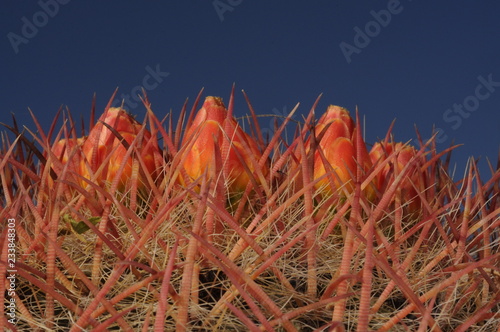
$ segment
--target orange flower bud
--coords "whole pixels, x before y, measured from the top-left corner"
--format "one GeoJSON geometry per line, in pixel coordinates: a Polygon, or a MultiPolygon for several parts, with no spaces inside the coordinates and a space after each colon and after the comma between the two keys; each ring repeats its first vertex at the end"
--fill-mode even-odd
{"type": "MultiPolygon", "coordinates": [[[[136,139],[143,126],[122,108],[109,108],[100,118],[98,123],[91,130],[88,137],[83,145],[83,151],[87,162],[81,164],[81,174],[87,178],[91,178],[89,167],[91,167],[92,173],[96,173],[103,163],[107,163],[100,173],[97,176],[98,183],[111,183],[117,175],[119,169],[124,160],[127,150],[116,134],[102,123],[105,123],[113,128],[130,146],[136,139]]],[[[143,130],[142,142],[136,142],[136,151],[139,151],[147,170],[155,180],[156,174],[156,165],[155,160],[161,157],[156,138],[152,137],[148,130],[143,130]]],[[[134,153],[132,153],[126,162],[124,169],[121,175],[118,189],[122,191],[133,174],[133,163],[134,153]]],[[[140,186],[145,186],[146,180],[140,178],[140,186]]]]}
{"type": "Polygon", "coordinates": [[[52,147],[52,151],[56,157],[57,158],[64,164],[66,164],[70,156],[69,156],[71,152],[75,146],[82,146],[85,140],[85,137],[80,137],[75,140],[73,139],[61,139],[52,147]]]}
{"type": "MultiPolygon", "coordinates": [[[[321,138],[314,154],[314,179],[318,179],[327,173],[331,166],[334,174],[330,178],[333,180],[334,188],[331,188],[331,181],[327,176],[317,183],[316,188],[324,187],[324,194],[330,194],[340,188],[344,188],[349,192],[354,191],[354,185],[352,179],[356,174],[358,165],[362,165],[364,171],[367,171],[371,166],[371,162],[364,141],[360,143],[361,151],[360,150],[361,160],[357,160],[356,128],[353,120],[346,109],[338,106],[330,105],[315,126],[315,136],[321,138]],[[325,165],[324,161],[319,150],[323,152],[326,161],[330,165],[325,165]]],[[[306,152],[311,149],[310,137],[306,143],[306,152]]]]}
{"type": "MultiPolygon", "coordinates": [[[[75,173],[79,172],[79,159],[80,154],[77,152],[72,155],[72,159],[69,161],[69,159],[75,147],[81,147],[85,141],[85,137],[81,137],[76,139],[61,139],[52,146],[51,150],[55,157],[64,165],[69,162],[68,169],[69,173],[67,174],[75,173]]],[[[52,178],[49,178],[49,187],[52,187],[53,183],[52,178]]],[[[52,161],[52,167],[54,170],[58,168],[52,161]]],[[[49,157],[46,154],[45,157],[49,157]]]]}
{"type": "MultiPolygon", "coordinates": [[[[187,130],[183,140],[183,147],[189,148],[185,152],[185,160],[183,166],[192,181],[196,180],[207,170],[209,176],[214,173],[215,144],[219,147],[222,161],[222,169],[227,171],[223,173],[230,184],[229,192],[240,192],[244,190],[250,180],[250,176],[242,165],[245,164],[251,172],[255,171],[253,160],[257,163],[261,155],[256,143],[250,136],[243,131],[234,118],[229,118],[227,110],[221,98],[209,96],[205,100],[204,104],[198,112],[190,126],[187,130]],[[243,159],[241,162],[238,155],[243,159]]],[[[181,176],[180,181],[185,184],[181,176]]]]}
{"type": "MultiPolygon", "coordinates": [[[[396,159],[388,163],[377,176],[375,180],[376,186],[379,191],[381,191],[393,184],[395,176],[398,176],[406,165],[414,160],[417,154],[417,150],[413,147],[400,142],[394,143],[375,143],[369,154],[372,162],[376,164],[383,162],[393,154],[397,153],[396,159]]],[[[402,202],[403,204],[408,203],[410,213],[411,212],[415,212],[420,206],[420,200],[413,184],[417,184],[421,182],[419,177],[418,168],[413,168],[408,175],[403,178],[399,185],[402,202]]],[[[421,164],[417,163],[417,167],[421,164]]]]}

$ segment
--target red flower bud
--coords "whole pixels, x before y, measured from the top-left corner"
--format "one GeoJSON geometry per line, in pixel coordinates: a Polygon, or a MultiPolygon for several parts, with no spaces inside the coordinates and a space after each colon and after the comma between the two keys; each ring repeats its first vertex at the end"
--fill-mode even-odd
{"type": "MultiPolygon", "coordinates": [[[[413,147],[400,142],[395,143],[375,143],[369,154],[371,159],[374,164],[380,163],[391,157],[393,154],[397,154],[394,159],[387,164],[377,176],[375,180],[377,189],[381,191],[391,186],[396,176],[400,175],[407,163],[414,162],[418,151],[413,147]]],[[[420,163],[415,163],[415,165],[410,171],[407,176],[404,177],[400,183],[399,188],[403,204],[408,204],[410,213],[418,210],[420,206],[420,200],[414,185],[418,188],[421,181],[418,169],[420,163]]]]}
{"type": "MultiPolygon", "coordinates": [[[[86,139],[85,137],[81,137],[76,139],[61,139],[54,144],[51,149],[53,155],[63,164],[61,165],[66,165],[69,160],[68,170],[68,174],[79,173],[80,169],[79,163],[80,159],[80,153],[77,151],[76,153],[72,154],[75,147],[81,147],[86,139]]],[[[58,166],[52,161],[52,168],[58,173],[62,171],[62,169],[58,169],[58,166]]],[[[53,187],[53,181],[50,176],[48,181],[49,187],[53,187]]],[[[46,153],[45,155],[46,159],[48,156],[46,153]]]]}
{"type": "MultiPolygon", "coordinates": [[[[125,140],[128,145],[135,143],[135,149],[140,155],[145,165],[146,169],[151,175],[154,180],[157,172],[155,160],[161,157],[156,138],[151,136],[151,133],[145,129],[142,134],[142,138],[140,142],[135,142],[143,126],[124,110],[120,108],[109,108],[100,118],[98,123],[91,130],[88,137],[83,145],[83,150],[86,160],[81,166],[81,174],[85,177],[91,179],[91,174],[97,172],[96,179],[99,183],[110,183],[114,180],[121,165],[124,161],[127,151],[125,147],[126,144],[122,143],[115,133],[102,123],[105,123],[111,127],[125,140]],[[106,164],[102,170],[98,171],[104,162],[106,164]]],[[[133,163],[134,151],[127,160],[120,177],[119,190],[123,190],[133,173],[133,163]]],[[[140,178],[140,187],[145,187],[146,179],[140,178]]]]}
{"type": "MultiPolygon", "coordinates": [[[[216,144],[221,154],[222,166],[226,180],[230,183],[229,192],[240,192],[244,190],[250,180],[250,176],[242,165],[246,165],[251,172],[255,171],[255,162],[259,161],[261,154],[254,140],[242,130],[234,118],[229,117],[221,98],[208,96],[205,100],[204,104],[195,117],[192,123],[187,130],[183,140],[183,147],[189,150],[184,150],[185,158],[183,166],[191,181],[198,179],[206,170],[209,174],[216,174],[214,169],[216,152],[216,144]]],[[[181,183],[185,184],[181,176],[181,183]]]]}
{"type": "MultiPolygon", "coordinates": [[[[356,176],[358,165],[363,166],[363,171],[367,171],[371,166],[371,162],[364,141],[357,145],[356,130],[355,124],[348,111],[342,107],[331,105],[318,121],[315,127],[315,133],[316,137],[321,138],[314,154],[314,179],[317,179],[325,175],[331,167],[333,174],[329,177],[325,177],[317,183],[316,188],[323,188],[325,194],[330,194],[338,191],[341,187],[350,192],[354,191],[353,177],[356,176]],[[360,150],[361,160],[357,160],[357,150],[359,146],[360,150]],[[324,154],[324,160],[321,156],[320,150],[324,154]],[[331,178],[333,181],[334,188],[331,187],[331,178]]],[[[306,153],[311,149],[310,137],[306,142],[306,153]]]]}

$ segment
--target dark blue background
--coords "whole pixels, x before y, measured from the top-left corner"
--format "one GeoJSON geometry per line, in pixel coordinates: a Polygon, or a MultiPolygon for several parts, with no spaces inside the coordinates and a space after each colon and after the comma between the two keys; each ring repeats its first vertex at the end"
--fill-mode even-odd
{"type": "MultiPolygon", "coordinates": [[[[362,1],[252,1],[246,0],[190,1],[88,1],[66,0],[18,1],[3,1],[0,15],[1,93],[2,99],[1,122],[11,123],[10,112],[14,112],[19,122],[34,128],[28,112],[29,107],[47,129],[60,105],[68,106],[75,118],[87,120],[92,98],[95,92],[100,113],[116,87],[120,88],[118,96],[136,91],[148,74],[148,67],[163,72],[159,82],[148,80],[153,110],[160,116],[171,110],[177,113],[188,96],[192,102],[201,88],[205,87],[205,95],[222,96],[227,102],[232,83],[236,83],[238,117],[248,113],[241,89],[247,92],[258,114],[286,114],[300,101],[300,114],[307,112],[319,94],[324,93],[317,113],[323,112],[329,104],[337,104],[354,111],[357,105],[366,123],[366,141],[371,142],[384,136],[392,120],[397,119],[394,132],[398,141],[416,139],[414,124],[427,139],[434,126],[441,128],[438,149],[444,149],[454,141],[465,145],[455,151],[453,160],[461,177],[468,156],[481,157],[481,171],[486,172],[486,156],[496,163],[500,140],[500,19],[500,3],[492,1],[362,1]],[[480,76],[487,80],[489,76],[496,84],[489,93],[484,87],[479,90],[483,100],[474,99],[480,76]],[[465,101],[472,104],[474,112],[455,113],[452,107],[465,101]],[[342,42],[358,48],[350,56],[350,64],[340,46],[342,42]],[[369,41],[359,36],[357,30],[368,34],[369,41]],[[376,23],[375,16],[384,21],[376,23]]],[[[140,105],[127,108],[141,120],[146,110],[140,105]]],[[[264,118],[263,127],[270,127],[270,118],[264,118]]]]}

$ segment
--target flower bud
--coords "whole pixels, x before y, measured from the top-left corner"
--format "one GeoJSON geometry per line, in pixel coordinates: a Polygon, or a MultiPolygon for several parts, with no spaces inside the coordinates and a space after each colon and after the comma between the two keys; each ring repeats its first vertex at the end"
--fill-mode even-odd
{"type": "MultiPolygon", "coordinates": [[[[366,171],[371,167],[371,162],[364,141],[357,145],[356,129],[355,124],[348,111],[344,108],[337,106],[331,105],[318,121],[315,127],[315,137],[320,138],[317,149],[314,153],[314,179],[317,179],[325,175],[331,167],[334,173],[329,176],[325,177],[316,184],[317,189],[322,188],[322,193],[328,195],[339,191],[342,187],[344,191],[353,192],[354,188],[353,178],[357,173],[358,164],[366,171]],[[358,152],[362,160],[357,160],[358,153],[357,148],[362,150],[358,152]],[[322,157],[320,151],[324,154],[324,160],[322,157]]],[[[306,154],[311,148],[311,137],[305,142],[306,154]]]]}
{"type": "MultiPolygon", "coordinates": [[[[245,164],[252,174],[255,170],[255,164],[259,161],[261,154],[255,141],[243,131],[234,118],[228,116],[228,112],[221,98],[208,96],[203,105],[196,115],[192,123],[187,130],[183,140],[184,155],[185,159],[183,166],[191,181],[196,180],[206,172],[210,175],[219,173],[215,168],[216,144],[221,155],[222,167],[230,192],[240,192],[245,190],[251,175],[244,169],[245,164]]],[[[185,184],[181,176],[181,183],[185,184]]]]}
{"type": "MultiPolygon", "coordinates": [[[[54,144],[51,149],[53,156],[59,160],[64,167],[69,161],[69,165],[67,167],[67,174],[79,173],[80,169],[79,165],[80,155],[78,151],[73,154],[73,150],[76,148],[81,148],[86,138],[87,137],[82,137],[75,139],[71,138],[67,139],[61,139],[54,144]]],[[[63,171],[52,161],[52,169],[59,173],[63,171]]],[[[51,177],[49,177],[48,184],[50,188],[53,186],[53,181],[51,177]]],[[[46,159],[48,156],[46,153],[45,155],[46,159]]]]}
{"type": "MultiPolygon", "coordinates": [[[[375,180],[376,187],[380,192],[391,186],[396,176],[400,174],[408,163],[414,162],[418,151],[413,147],[400,142],[394,143],[375,143],[369,154],[372,161],[375,165],[381,163],[394,154],[398,154],[377,174],[375,180]]],[[[414,186],[421,183],[418,170],[419,163],[415,163],[415,167],[409,171],[408,175],[402,179],[398,187],[402,203],[408,205],[409,212],[414,212],[418,210],[420,206],[420,199],[414,186]]]]}
{"type": "MultiPolygon", "coordinates": [[[[151,133],[145,129],[142,134],[142,138],[140,142],[136,142],[139,132],[143,129],[143,125],[138,122],[129,114],[124,109],[118,108],[109,108],[100,118],[98,122],[91,130],[88,137],[83,145],[83,152],[87,161],[81,165],[81,174],[90,180],[91,176],[90,169],[93,174],[97,172],[96,179],[98,183],[111,183],[115,178],[121,165],[124,161],[127,151],[125,146],[113,131],[103,124],[104,123],[111,127],[130,145],[135,143],[135,148],[128,158],[120,177],[118,189],[123,190],[132,176],[133,172],[133,160],[135,158],[135,153],[139,153],[146,167],[145,171],[149,172],[154,180],[157,174],[155,159],[156,160],[161,157],[156,138],[151,136],[151,133]],[[101,171],[97,171],[105,162],[106,164],[101,171]]],[[[143,187],[147,184],[146,179],[139,177],[139,187],[143,187]]]]}

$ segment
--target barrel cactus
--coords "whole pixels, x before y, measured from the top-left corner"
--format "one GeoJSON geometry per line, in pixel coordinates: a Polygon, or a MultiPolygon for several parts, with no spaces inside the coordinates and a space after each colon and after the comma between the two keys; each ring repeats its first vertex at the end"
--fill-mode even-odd
{"type": "Polygon", "coordinates": [[[107,107],[88,133],[77,134],[70,113],[64,114],[64,126],[53,125],[46,133],[34,117],[36,130],[21,131],[16,123],[5,126],[0,149],[0,210],[1,252],[0,265],[2,309],[0,328],[15,331],[333,331],[497,331],[500,327],[500,283],[499,208],[500,169],[491,166],[491,174],[479,174],[475,160],[470,159],[464,179],[454,180],[448,170],[447,157],[455,147],[438,152],[433,139],[409,144],[398,143],[388,132],[382,142],[365,143],[351,115],[342,107],[332,106],[316,121],[315,114],[322,113],[314,106],[289,141],[283,133],[291,122],[291,114],[274,131],[274,135],[264,141],[258,119],[249,103],[252,122],[234,118],[233,92],[227,109],[221,98],[208,96],[201,107],[184,108],[177,127],[156,116],[144,95],[145,119],[140,122],[120,108],[107,107]]]}

